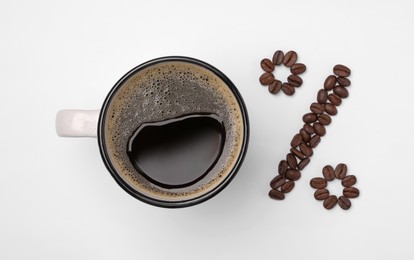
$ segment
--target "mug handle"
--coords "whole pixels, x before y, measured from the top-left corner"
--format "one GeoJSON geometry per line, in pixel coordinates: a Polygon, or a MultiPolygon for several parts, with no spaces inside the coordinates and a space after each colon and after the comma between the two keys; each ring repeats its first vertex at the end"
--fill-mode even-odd
{"type": "Polygon", "coordinates": [[[97,127],[99,116],[100,110],[60,110],[56,116],[56,130],[57,134],[61,137],[97,137],[97,127]]]}

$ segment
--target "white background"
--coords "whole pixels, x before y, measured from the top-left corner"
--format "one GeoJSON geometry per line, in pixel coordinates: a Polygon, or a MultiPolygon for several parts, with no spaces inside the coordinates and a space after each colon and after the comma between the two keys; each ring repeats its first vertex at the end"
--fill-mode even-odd
{"type": "MultiPolygon", "coordinates": [[[[156,1],[23,1],[1,0],[0,8],[0,259],[186,259],[380,259],[413,259],[414,205],[413,136],[414,58],[414,4],[410,1],[156,1]],[[219,68],[234,82],[244,97],[250,116],[251,132],[249,149],[243,165],[235,179],[222,193],[205,203],[189,208],[175,210],[158,208],[144,204],[125,193],[114,181],[101,162],[96,139],[57,138],[54,127],[55,113],[62,108],[98,109],[114,83],[131,68],[150,59],[169,55],[184,55],[201,59],[219,68]],[[287,153],[291,137],[302,127],[301,116],[307,112],[325,78],[339,62],[352,68],[350,97],[344,101],[321,143],[315,150],[311,162],[293,191],[281,202],[268,199],[269,182],[276,173],[277,164],[287,153]],[[338,206],[329,212],[312,196],[314,191],[309,185],[309,179],[321,175],[322,166],[341,162],[348,163],[350,174],[357,175],[361,196],[353,201],[350,211],[343,211],[338,206]],[[271,56],[275,50],[296,50],[308,69],[303,75],[304,84],[291,98],[281,94],[273,96],[257,82],[262,70],[258,64],[262,58],[271,56]]],[[[280,66],[275,75],[285,78],[288,71],[280,66]]],[[[341,191],[337,182],[331,189],[333,193],[341,191]]]]}

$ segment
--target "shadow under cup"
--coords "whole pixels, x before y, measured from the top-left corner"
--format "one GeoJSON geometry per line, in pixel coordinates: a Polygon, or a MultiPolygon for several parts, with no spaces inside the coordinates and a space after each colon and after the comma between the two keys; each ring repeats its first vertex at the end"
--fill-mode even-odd
{"type": "Polygon", "coordinates": [[[146,62],[131,70],[117,82],[108,95],[101,110],[98,125],[98,139],[101,155],[106,166],[119,185],[132,196],[142,201],[156,206],[172,208],[191,206],[202,202],[216,195],[232,180],[242,163],[247,149],[249,133],[248,117],[245,105],[240,94],[234,85],[222,72],[205,62],[187,57],[163,57],[146,62]]]}

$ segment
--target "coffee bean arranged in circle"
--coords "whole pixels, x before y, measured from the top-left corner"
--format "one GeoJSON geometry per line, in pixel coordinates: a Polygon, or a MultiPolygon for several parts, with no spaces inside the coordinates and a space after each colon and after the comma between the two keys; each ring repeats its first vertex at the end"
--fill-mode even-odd
{"type": "Polygon", "coordinates": [[[347,210],[351,207],[351,201],[347,198],[344,196],[340,196],[338,200],[338,204],[342,209],[347,210]]]}
{"type": "Polygon", "coordinates": [[[317,200],[324,200],[328,198],[329,196],[330,195],[328,190],[326,189],[319,189],[317,190],[316,190],[314,194],[314,198],[317,200]]]}
{"type": "Polygon", "coordinates": [[[294,181],[288,181],[281,186],[281,191],[284,193],[288,193],[293,189],[295,185],[294,181]]]}
{"type": "Polygon", "coordinates": [[[322,172],[324,177],[327,181],[331,181],[335,179],[335,172],[333,167],[329,165],[324,166],[322,172]]]}
{"type": "Polygon", "coordinates": [[[347,67],[343,65],[337,64],[339,65],[335,65],[333,69],[334,74],[340,77],[346,77],[350,76],[351,72],[351,70],[347,67]]]}
{"type": "Polygon", "coordinates": [[[271,72],[273,71],[275,67],[271,60],[266,58],[262,60],[260,64],[263,70],[267,72],[271,72]]]}
{"type": "Polygon", "coordinates": [[[295,90],[293,86],[288,83],[287,84],[286,82],[282,84],[282,90],[286,95],[291,96],[295,93],[295,90]]]}
{"type": "Polygon", "coordinates": [[[338,95],[331,93],[333,94],[329,94],[328,96],[328,100],[331,101],[329,102],[335,106],[337,106],[341,105],[342,101],[341,97],[338,96],[338,95]]]}
{"type": "Polygon", "coordinates": [[[321,139],[318,135],[314,135],[310,140],[309,142],[309,146],[312,148],[316,148],[319,143],[320,143],[321,139]]]}
{"type": "Polygon", "coordinates": [[[316,114],[312,113],[309,113],[305,114],[302,118],[303,122],[306,123],[312,123],[318,120],[318,116],[316,114]]]}
{"type": "Polygon", "coordinates": [[[302,143],[299,147],[301,152],[307,157],[311,157],[313,155],[313,151],[312,148],[307,145],[303,143],[303,145],[302,143]]]}
{"type": "Polygon", "coordinates": [[[323,205],[327,210],[331,209],[336,206],[336,205],[338,201],[337,197],[334,195],[330,195],[329,197],[324,200],[323,205]]]}
{"type": "Polygon", "coordinates": [[[296,52],[294,51],[290,51],[286,53],[283,60],[283,64],[288,67],[290,67],[294,64],[295,64],[297,60],[297,56],[298,57],[296,52]]]}
{"type": "Polygon", "coordinates": [[[262,85],[268,85],[272,83],[275,79],[273,74],[268,72],[263,73],[260,77],[259,80],[262,85]]]}
{"type": "Polygon", "coordinates": [[[283,193],[280,191],[276,189],[271,189],[269,193],[269,197],[276,200],[283,200],[285,197],[284,193],[283,193]]]}
{"type": "Polygon", "coordinates": [[[324,126],[322,124],[318,123],[314,123],[313,127],[316,135],[320,136],[324,136],[326,134],[326,130],[324,126]]]}
{"type": "Polygon", "coordinates": [[[327,182],[324,178],[318,177],[314,177],[316,178],[311,179],[310,184],[311,187],[317,189],[323,189],[327,186],[327,182]]]}
{"type": "Polygon", "coordinates": [[[288,83],[292,85],[294,87],[299,87],[303,84],[303,80],[299,76],[295,75],[292,75],[288,76],[288,83]]]}
{"type": "Polygon", "coordinates": [[[347,173],[347,165],[342,163],[340,163],[340,165],[339,163],[335,169],[335,177],[339,179],[344,179],[346,177],[347,173]]]}
{"type": "Polygon", "coordinates": [[[338,76],[337,81],[339,84],[340,85],[344,87],[346,87],[350,86],[351,83],[349,79],[345,77],[339,77],[338,76]]]}
{"type": "Polygon", "coordinates": [[[302,63],[295,63],[295,65],[294,63],[290,69],[291,73],[295,75],[301,74],[305,72],[306,70],[306,66],[302,63]]]}
{"type": "Polygon", "coordinates": [[[349,96],[349,92],[348,91],[345,87],[339,86],[335,86],[333,90],[333,92],[337,95],[342,98],[347,98],[349,96]]]}
{"type": "Polygon", "coordinates": [[[344,188],[343,193],[344,196],[348,198],[357,198],[359,195],[359,190],[357,188],[353,187],[348,187],[350,188],[344,188]]]}
{"type": "Polygon", "coordinates": [[[307,133],[305,129],[302,128],[299,133],[300,133],[301,137],[303,142],[305,143],[309,142],[311,138],[309,134],[307,133]]]}
{"type": "Polygon", "coordinates": [[[276,94],[281,90],[282,86],[282,82],[278,80],[274,80],[269,86],[268,89],[270,93],[275,94],[276,94]]]}
{"type": "Polygon", "coordinates": [[[326,90],[325,89],[321,89],[318,91],[317,98],[317,102],[320,104],[324,104],[328,101],[327,100],[328,95],[326,90]]]}
{"type": "Polygon", "coordinates": [[[298,165],[298,167],[297,165],[298,170],[302,171],[310,162],[310,158],[306,158],[302,160],[301,160],[298,165]]]}
{"type": "Polygon", "coordinates": [[[296,169],[288,169],[286,175],[286,179],[288,179],[292,181],[296,181],[296,180],[300,179],[301,175],[300,171],[296,169]]]}
{"type": "Polygon", "coordinates": [[[347,176],[343,179],[341,183],[343,186],[348,188],[354,185],[355,183],[356,185],[357,180],[355,176],[353,175],[349,175],[347,176]]]}
{"type": "Polygon", "coordinates": [[[310,135],[314,134],[315,133],[314,130],[313,126],[310,126],[312,125],[306,123],[306,124],[303,125],[303,129],[310,135]]]}
{"type": "Polygon", "coordinates": [[[336,115],[338,111],[337,112],[337,108],[334,105],[330,103],[326,103],[324,106],[325,110],[326,113],[330,115],[336,115]]]}
{"type": "Polygon", "coordinates": [[[297,168],[297,161],[295,156],[291,153],[289,153],[288,155],[287,153],[286,160],[287,162],[289,167],[293,169],[297,168]]]}
{"type": "Polygon", "coordinates": [[[287,172],[288,166],[288,164],[286,160],[281,160],[278,167],[278,173],[283,176],[287,172]]]}
{"type": "Polygon", "coordinates": [[[302,141],[302,138],[300,134],[296,134],[292,139],[290,145],[291,143],[291,147],[296,147],[300,145],[302,141]]]}
{"type": "Polygon", "coordinates": [[[272,60],[273,64],[276,65],[281,65],[283,61],[284,55],[283,51],[279,50],[277,50],[274,54],[272,60]]]}
{"type": "Polygon", "coordinates": [[[327,77],[324,83],[324,87],[326,91],[329,91],[333,89],[337,81],[337,78],[333,75],[331,75],[327,77]]]}
{"type": "Polygon", "coordinates": [[[313,113],[318,114],[322,114],[324,111],[324,106],[321,104],[314,102],[316,103],[312,103],[310,107],[310,109],[313,113]]]}
{"type": "Polygon", "coordinates": [[[331,118],[330,116],[326,114],[321,114],[323,115],[320,115],[318,119],[319,123],[321,123],[322,125],[326,125],[325,126],[330,124],[331,122],[331,118]]]}
{"type": "Polygon", "coordinates": [[[294,148],[292,148],[291,147],[290,152],[296,156],[297,158],[301,159],[305,159],[306,157],[302,152],[294,148]]]}
{"type": "Polygon", "coordinates": [[[277,177],[274,177],[270,183],[271,188],[276,189],[281,186],[287,181],[283,176],[279,175],[275,176],[277,177]]]}

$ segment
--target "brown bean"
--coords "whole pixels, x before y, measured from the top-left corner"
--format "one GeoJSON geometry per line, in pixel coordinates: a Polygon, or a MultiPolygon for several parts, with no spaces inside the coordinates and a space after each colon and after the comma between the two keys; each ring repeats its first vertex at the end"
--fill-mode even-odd
{"type": "Polygon", "coordinates": [[[309,146],[312,148],[318,147],[316,146],[320,143],[321,139],[318,135],[314,135],[310,140],[309,142],[309,146]]]}
{"type": "Polygon", "coordinates": [[[314,194],[314,198],[317,200],[324,200],[328,198],[329,196],[329,191],[326,189],[320,189],[316,190],[314,194]]]}
{"type": "Polygon", "coordinates": [[[297,158],[301,159],[305,159],[306,157],[303,153],[298,150],[294,148],[292,148],[291,147],[290,152],[296,156],[297,158]]]}
{"type": "Polygon", "coordinates": [[[328,99],[332,105],[333,104],[334,106],[338,106],[341,105],[342,101],[341,97],[340,97],[337,95],[332,93],[328,95],[328,99]]]}
{"type": "Polygon", "coordinates": [[[322,114],[324,111],[324,106],[321,104],[315,102],[311,104],[310,109],[313,113],[318,114],[322,114]]]}
{"type": "Polygon", "coordinates": [[[296,181],[296,180],[300,179],[301,175],[300,171],[295,169],[288,169],[288,170],[286,174],[286,178],[292,181],[296,181]]]}
{"type": "Polygon", "coordinates": [[[297,161],[295,156],[291,153],[289,153],[288,155],[287,153],[286,160],[287,162],[289,167],[293,169],[295,169],[297,166],[297,161]]]}
{"type": "Polygon", "coordinates": [[[330,124],[331,122],[331,118],[330,116],[326,114],[321,114],[323,115],[320,115],[318,119],[319,123],[321,123],[322,125],[326,125],[325,126],[330,124]]]}
{"type": "Polygon", "coordinates": [[[326,130],[325,127],[321,124],[316,122],[316,123],[313,124],[313,127],[316,135],[320,136],[324,136],[326,134],[326,130]]]}
{"type": "Polygon", "coordinates": [[[309,124],[304,124],[303,127],[304,130],[310,135],[314,134],[314,130],[312,126],[309,124]]]}
{"type": "Polygon", "coordinates": [[[272,179],[270,183],[270,186],[272,189],[276,189],[281,186],[286,182],[286,180],[283,176],[279,175],[278,175],[272,179]]]}
{"type": "Polygon", "coordinates": [[[322,172],[324,177],[327,181],[331,181],[335,179],[335,172],[332,166],[330,165],[326,165],[325,167],[324,165],[322,172]]]}
{"type": "Polygon", "coordinates": [[[303,115],[302,119],[304,123],[312,123],[316,121],[317,121],[318,117],[316,114],[312,113],[308,113],[304,115],[303,115]]]}
{"type": "Polygon", "coordinates": [[[272,61],[274,65],[278,65],[282,64],[284,56],[284,55],[283,51],[279,50],[277,50],[274,54],[272,60],[272,61]]]}
{"type": "Polygon", "coordinates": [[[288,167],[287,161],[285,160],[281,160],[278,166],[278,173],[283,176],[287,171],[288,167]]]}
{"type": "Polygon", "coordinates": [[[297,169],[298,167],[298,170],[302,171],[310,162],[310,158],[306,158],[302,160],[299,162],[297,169]]]}
{"type": "Polygon", "coordinates": [[[330,196],[324,200],[323,205],[327,210],[328,208],[328,210],[333,208],[337,204],[338,200],[336,196],[334,195],[332,195],[330,196]]]}
{"type": "Polygon", "coordinates": [[[309,134],[305,131],[306,130],[302,128],[299,133],[301,136],[303,142],[305,143],[309,142],[310,138],[311,138],[309,134]]]}
{"type": "Polygon", "coordinates": [[[350,86],[351,83],[349,79],[345,77],[339,77],[338,76],[337,81],[339,84],[340,85],[344,87],[346,87],[350,86]]]}
{"type": "Polygon", "coordinates": [[[327,100],[328,95],[326,90],[325,89],[321,89],[318,91],[317,98],[317,102],[320,104],[324,104],[328,101],[327,100]]]}
{"type": "Polygon", "coordinates": [[[294,51],[290,51],[286,53],[283,60],[283,64],[288,67],[290,67],[294,64],[296,63],[297,59],[297,53],[294,51]]]}
{"type": "Polygon", "coordinates": [[[294,181],[288,181],[281,186],[281,191],[284,193],[288,193],[293,189],[295,185],[294,181]]]}
{"type": "Polygon", "coordinates": [[[292,85],[294,87],[299,87],[301,86],[303,82],[301,78],[301,77],[291,74],[288,78],[288,83],[292,85]]]}
{"type": "Polygon", "coordinates": [[[335,177],[339,179],[344,179],[346,177],[347,173],[347,165],[342,163],[341,163],[337,165],[335,169],[335,177]]]}
{"type": "Polygon", "coordinates": [[[343,191],[343,195],[348,198],[355,198],[359,196],[359,190],[357,188],[353,187],[348,187],[350,188],[344,188],[343,191]]]}
{"type": "Polygon", "coordinates": [[[338,113],[337,109],[334,105],[330,103],[326,103],[324,106],[325,110],[326,113],[330,115],[336,115],[338,113]]]}
{"type": "Polygon", "coordinates": [[[274,65],[270,59],[264,58],[266,59],[263,59],[260,63],[261,66],[263,70],[267,72],[271,72],[273,71],[275,66],[274,65]]]}
{"type": "Polygon", "coordinates": [[[263,73],[260,77],[259,80],[259,82],[263,85],[268,85],[272,83],[275,79],[273,74],[268,72],[263,73]]]}
{"type": "Polygon", "coordinates": [[[313,154],[313,149],[307,145],[303,143],[299,146],[299,147],[302,153],[307,157],[311,157],[313,154]]]}
{"type": "Polygon", "coordinates": [[[322,189],[326,188],[327,184],[327,181],[324,179],[320,177],[316,177],[312,179],[311,178],[310,185],[311,187],[317,189],[322,189]]]}
{"type": "Polygon", "coordinates": [[[295,75],[301,74],[306,71],[306,65],[305,65],[302,63],[295,63],[295,65],[294,63],[290,69],[291,73],[295,75]]]}
{"type": "Polygon", "coordinates": [[[337,64],[339,65],[335,65],[333,69],[334,74],[341,77],[346,77],[350,76],[351,72],[351,70],[347,67],[343,65],[337,64]]]}
{"type": "Polygon", "coordinates": [[[291,85],[290,84],[285,82],[285,83],[282,84],[282,90],[286,95],[291,96],[295,93],[295,88],[291,85]]]}
{"type": "Polygon", "coordinates": [[[273,189],[269,191],[269,197],[276,200],[283,200],[285,197],[284,193],[281,192],[281,191],[274,189],[273,189]]]}
{"type": "Polygon", "coordinates": [[[324,86],[325,90],[329,91],[333,89],[336,83],[337,79],[334,75],[331,75],[327,77],[324,83],[324,86]]]}
{"type": "Polygon", "coordinates": [[[337,95],[342,98],[347,98],[349,96],[349,92],[348,91],[345,87],[339,86],[335,86],[333,90],[333,92],[337,95]]]}
{"type": "Polygon", "coordinates": [[[338,204],[342,209],[347,210],[351,207],[351,201],[347,198],[344,196],[340,196],[338,200],[338,204]]]}
{"type": "Polygon", "coordinates": [[[282,86],[282,82],[278,80],[275,80],[269,85],[268,90],[269,92],[273,94],[276,94],[281,90],[282,86]]]}
{"type": "Polygon", "coordinates": [[[302,138],[300,134],[296,134],[292,139],[290,145],[292,146],[290,147],[295,147],[299,146],[302,142],[302,138]]]}
{"type": "Polygon", "coordinates": [[[346,176],[341,182],[343,186],[348,188],[354,185],[357,181],[356,176],[352,175],[350,175],[346,176]]]}

